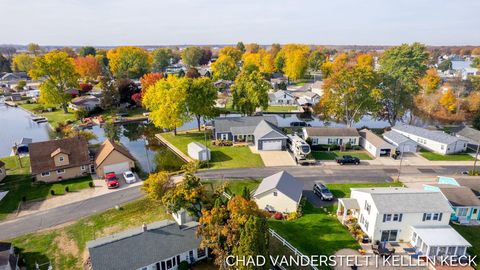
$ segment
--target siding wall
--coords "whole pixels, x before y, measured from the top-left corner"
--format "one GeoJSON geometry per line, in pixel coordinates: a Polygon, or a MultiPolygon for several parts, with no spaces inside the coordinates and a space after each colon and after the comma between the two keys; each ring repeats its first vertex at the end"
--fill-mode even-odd
{"type": "Polygon", "coordinates": [[[267,205],[273,208],[279,212],[286,213],[297,212],[298,203],[293,200],[277,190],[273,190],[266,193],[256,197],[254,199],[260,209],[265,209],[267,205]],[[274,196],[274,191],[277,191],[277,196],[274,196]]]}
{"type": "Polygon", "coordinates": [[[397,132],[409,138],[417,143],[421,147],[434,152],[441,154],[450,154],[462,152],[466,151],[467,142],[459,139],[455,142],[448,145],[440,142],[434,141],[428,138],[418,136],[405,132],[399,130],[393,129],[397,132]],[[425,139],[426,143],[420,141],[425,139]]]}
{"type": "Polygon", "coordinates": [[[85,170],[81,170],[81,167],[74,167],[66,169],[64,173],[60,174],[59,174],[55,171],[57,170],[51,171],[49,176],[43,176],[40,174],[35,175],[35,177],[37,181],[50,182],[54,182],[59,181],[58,178],[62,176],[62,181],[63,180],[80,177],[89,174],[89,164],[85,164],[85,170]]]}
{"type": "Polygon", "coordinates": [[[96,169],[96,174],[100,176],[104,176],[104,168],[105,166],[117,164],[127,162],[128,160],[130,168],[134,168],[136,166],[135,165],[134,161],[125,156],[117,151],[113,151],[96,169]]]}

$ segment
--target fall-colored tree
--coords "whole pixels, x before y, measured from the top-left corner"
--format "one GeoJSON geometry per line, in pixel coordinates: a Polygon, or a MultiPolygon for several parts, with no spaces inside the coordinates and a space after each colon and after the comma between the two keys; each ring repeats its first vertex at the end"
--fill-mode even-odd
{"type": "Polygon", "coordinates": [[[455,112],[455,111],[457,108],[457,98],[455,95],[455,94],[451,88],[450,88],[443,94],[439,100],[439,103],[446,109],[450,112],[455,112]]]}
{"type": "Polygon", "coordinates": [[[140,90],[136,84],[131,80],[130,79],[120,78],[115,81],[115,86],[117,87],[120,99],[120,103],[128,103],[132,104],[133,103],[132,96],[135,94],[140,92],[140,90]]]}
{"type": "Polygon", "coordinates": [[[258,107],[265,109],[268,107],[268,90],[270,89],[270,85],[264,78],[255,65],[244,66],[242,71],[237,77],[233,86],[232,85],[233,104],[234,108],[238,109],[241,113],[248,115],[252,115],[258,107]]]}
{"type": "Polygon", "coordinates": [[[190,80],[190,85],[188,89],[187,94],[186,104],[189,114],[193,115],[196,118],[198,130],[200,131],[200,121],[202,117],[205,119],[213,118],[216,114],[215,106],[217,97],[217,91],[212,82],[210,78],[206,77],[202,78],[198,78],[190,80]]]}
{"type": "Polygon", "coordinates": [[[90,83],[81,83],[79,84],[80,90],[83,93],[85,93],[93,89],[93,85],[90,83]]]}
{"type": "Polygon", "coordinates": [[[480,70],[480,57],[477,57],[473,59],[471,65],[471,67],[475,68],[479,68],[480,70]]]}
{"type": "Polygon", "coordinates": [[[198,66],[203,55],[203,52],[201,48],[195,46],[193,47],[188,47],[182,50],[181,53],[181,57],[183,64],[184,64],[189,67],[194,67],[198,66]]]}
{"type": "Polygon", "coordinates": [[[163,78],[163,75],[160,73],[147,73],[140,78],[140,82],[142,87],[142,93],[143,93],[151,86],[155,84],[155,83],[163,78]]]}
{"type": "Polygon", "coordinates": [[[471,92],[468,96],[466,100],[467,104],[467,110],[470,112],[475,113],[480,111],[480,92],[476,91],[475,92],[471,92]]]}
{"type": "Polygon", "coordinates": [[[216,80],[222,79],[225,80],[229,80],[233,81],[237,75],[238,73],[238,68],[236,63],[238,62],[228,55],[221,55],[212,65],[213,78],[216,80]]]}
{"type": "Polygon", "coordinates": [[[436,69],[435,68],[431,68],[429,69],[428,69],[425,76],[419,80],[419,82],[423,90],[428,94],[435,92],[438,88],[440,84],[441,80],[436,69]]]}
{"type": "Polygon", "coordinates": [[[17,54],[13,57],[12,62],[12,70],[16,72],[21,72],[21,71],[25,72],[29,72],[33,66],[33,61],[34,63],[35,58],[28,54],[23,53],[21,54],[17,54]]]}
{"type": "Polygon", "coordinates": [[[144,182],[141,189],[145,192],[148,197],[149,198],[155,201],[161,201],[163,196],[167,193],[168,189],[172,187],[173,183],[170,178],[169,173],[164,171],[149,174],[148,178],[144,182]]]}
{"type": "Polygon", "coordinates": [[[67,53],[68,56],[72,58],[76,58],[78,56],[76,52],[73,48],[69,47],[64,47],[58,50],[66,53],[67,53]]]}
{"type": "Polygon", "coordinates": [[[374,67],[374,61],[373,56],[372,54],[364,53],[359,53],[361,54],[357,54],[356,57],[357,64],[361,66],[374,67]]]}
{"type": "Polygon", "coordinates": [[[193,67],[189,67],[186,72],[185,75],[187,78],[197,78],[201,77],[201,75],[197,69],[193,67]]]}
{"type": "Polygon", "coordinates": [[[277,55],[280,51],[281,49],[281,45],[277,43],[273,43],[271,46],[269,53],[270,51],[270,53],[273,57],[275,59],[277,55]]]}
{"type": "Polygon", "coordinates": [[[238,49],[235,47],[229,46],[225,46],[219,50],[219,57],[226,56],[228,56],[232,58],[235,62],[236,63],[238,63],[241,59],[243,52],[238,49]]]}
{"type": "Polygon", "coordinates": [[[251,53],[255,53],[259,52],[259,51],[261,48],[258,44],[254,43],[249,43],[251,44],[247,44],[245,47],[246,52],[251,53]]]}
{"type": "Polygon", "coordinates": [[[142,98],[142,93],[140,92],[138,93],[136,93],[131,96],[131,100],[137,105],[141,106],[142,102],[141,104],[142,98]]]}
{"type": "Polygon", "coordinates": [[[152,70],[155,72],[164,72],[166,68],[170,65],[170,62],[173,56],[173,53],[171,49],[165,48],[158,48],[153,51],[152,54],[153,61],[152,66],[152,70]]]}
{"type": "Polygon", "coordinates": [[[246,49],[244,43],[240,41],[240,43],[239,41],[236,45],[236,48],[243,53],[247,50],[246,49]]]}
{"type": "Polygon", "coordinates": [[[169,76],[165,79],[159,80],[145,91],[142,101],[144,107],[150,111],[149,117],[156,127],[173,129],[175,135],[176,133],[176,128],[179,127],[189,120],[188,112],[186,106],[186,98],[189,85],[188,78],[178,78],[174,76],[169,76]]]}
{"type": "Polygon", "coordinates": [[[203,47],[202,50],[202,55],[199,62],[199,65],[208,65],[212,57],[212,53],[211,48],[207,47],[203,47]]]}
{"type": "Polygon", "coordinates": [[[203,203],[208,199],[205,189],[202,184],[200,179],[192,174],[186,173],[182,181],[176,184],[174,188],[170,189],[164,194],[163,193],[162,201],[166,209],[171,213],[175,213],[181,210],[187,211],[191,216],[199,218],[201,216],[203,203]]]}
{"type": "Polygon", "coordinates": [[[34,43],[29,43],[27,46],[27,51],[36,56],[40,55],[42,53],[42,49],[38,44],[34,43]]]}
{"type": "Polygon", "coordinates": [[[97,138],[96,134],[91,131],[87,130],[77,129],[72,127],[68,127],[63,130],[63,135],[66,137],[71,137],[69,138],[76,137],[82,137],[86,139],[88,141],[92,140],[96,140],[97,138]]]}
{"type": "Polygon", "coordinates": [[[477,47],[473,49],[472,48],[471,55],[476,56],[480,56],[480,47],[477,47]]]}
{"type": "Polygon", "coordinates": [[[151,56],[148,52],[141,48],[132,46],[123,46],[112,49],[107,52],[107,57],[109,61],[110,70],[114,76],[118,77],[135,78],[139,78],[149,71],[151,66],[152,60],[151,56]]]}
{"type": "Polygon", "coordinates": [[[75,70],[73,59],[69,58],[65,52],[54,51],[36,58],[33,64],[33,68],[29,71],[29,75],[34,79],[44,78],[40,85],[41,94],[40,95],[40,102],[51,105],[60,105],[63,109],[64,113],[68,113],[67,104],[71,99],[73,97],[66,91],[77,86],[79,77],[75,70]]]}
{"type": "Polygon", "coordinates": [[[96,49],[94,47],[90,46],[82,46],[78,51],[79,55],[83,57],[90,55],[95,56],[96,54],[96,49]]]}
{"type": "Polygon", "coordinates": [[[336,72],[344,67],[348,63],[349,59],[348,55],[344,53],[341,53],[337,54],[333,60],[334,61],[327,61],[322,64],[321,69],[324,78],[328,78],[332,73],[336,72]]]}
{"type": "Polygon", "coordinates": [[[279,53],[284,59],[284,65],[282,70],[289,79],[296,80],[303,78],[307,69],[308,65],[308,57],[310,49],[307,45],[295,44],[288,44],[284,45],[279,53]]]}
{"type": "Polygon", "coordinates": [[[76,71],[85,82],[96,80],[95,79],[102,74],[102,71],[101,66],[95,56],[89,55],[88,56],[82,57],[78,57],[74,59],[75,69],[76,71]]]}
{"type": "Polygon", "coordinates": [[[264,49],[260,49],[255,53],[247,51],[242,57],[243,62],[243,66],[254,65],[258,67],[260,72],[265,73],[270,73],[274,71],[274,60],[273,56],[264,49]]]}

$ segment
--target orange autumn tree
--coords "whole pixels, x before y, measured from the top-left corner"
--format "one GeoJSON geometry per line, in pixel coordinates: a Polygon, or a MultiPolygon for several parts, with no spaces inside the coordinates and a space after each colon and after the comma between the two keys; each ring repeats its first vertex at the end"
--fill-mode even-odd
{"type": "Polygon", "coordinates": [[[443,94],[439,100],[439,103],[446,109],[450,112],[454,112],[457,108],[457,99],[452,89],[450,88],[443,94]]]}
{"type": "Polygon", "coordinates": [[[419,83],[423,89],[427,94],[433,93],[439,86],[441,81],[440,77],[439,77],[436,69],[435,68],[432,68],[428,69],[425,76],[419,80],[419,83]]]}
{"type": "Polygon", "coordinates": [[[78,57],[74,59],[74,63],[76,72],[77,72],[84,81],[90,81],[95,79],[99,76],[101,75],[101,67],[98,61],[95,57],[91,55],[88,55],[84,57],[78,57]]]}
{"type": "Polygon", "coordinates": [[[146,91],[149,87],[153,85],[158,81],[163,78],[163,75],[160,73],[147,73],[140,78],[140,80],[142,87],[142,92],[146,91]]]}

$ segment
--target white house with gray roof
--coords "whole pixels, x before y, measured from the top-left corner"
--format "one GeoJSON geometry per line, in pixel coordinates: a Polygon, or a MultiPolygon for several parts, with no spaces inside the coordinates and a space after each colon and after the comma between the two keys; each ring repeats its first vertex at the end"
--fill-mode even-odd
{"type": "Polygon", "coordinates": [[[254,193],[253,199],[257,204],[259,208],[269,211],[287,213],[296,212],[300,203],[302,197],[303,183],[295,179],[292,175],[285,171],[282,171],[268,177],[264,178],[254,193]]]}
{"type": "Polygon", "coordinates": [[[428,150],[441,154],[452,154],[466,151],[467,145],[467,141],[463,139],[455,137],[438,130],[430,130],[410,125],[400,124],[402,125],[395,125],[392,130],[399,133],[416,142],[421,147],[428,150]]]}
{"type": "Polygon", "coordinates": [[[159,270],[176,270],[181,261],[186,261],[190,263],[206,258],[208,254],[207,248],[200,248],[201,239],[196,237],[196,230],[199,224],[195,222],[187,223],[181,226],[175,222],[170,220],[165,220],[147,225],[87,242],[87,245],[93,270],[159,270]]]}
{"type": "Polygon", "coordinates": [[[214,137],[218,140],[227,140],[235,142],[233,143],[244,142],[249,142],[254,144],[258,150],[285,150],[286,146],[287,138],[277,126],[277,119],[273,116],[254,116],[250,117],[234,117],[216,118],[213,123],[214,127],[214,137]]]}
{"type": "Polygon", "coordinates": [[[397,132],[392,130],[387,132],[383,134],[383,138],[388,142],[395,146],[400,153],[415,153],[417,150],[417,144],[416,142],[397,132]]]}
{"type": "Polygon", "coordinates": [[[417,252],[430,256],[434,256],[450,254],[464,255],[467,248],[471,246],[468,242],[449,225],[450,216],[453,212],[447,199],[439,192],[435,192],[418,189],[392,187],[390,188],[351,188],[350,198],[339,199],[337,214],[344,223],[350,215],[355,217],[364,233],[374,242],[378,241],[385,242],[408,242],[417,248],[417,252]]]}
{"type": "Polygon", "coordinates": [[[289,91],[283,90],[276,90],[278,91],[273,91],[269,93],[268,92],[269,101],[269,105],[294,105],[296,104],[294,95],[289,91]]]}

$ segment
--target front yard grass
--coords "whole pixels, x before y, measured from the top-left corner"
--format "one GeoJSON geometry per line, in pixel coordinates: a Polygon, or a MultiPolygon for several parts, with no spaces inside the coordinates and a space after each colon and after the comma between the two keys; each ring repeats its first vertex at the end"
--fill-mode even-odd
{"type": "Polygon", "coordinates": [[[35,269],[35,262],[40,264],[51,262],[54,269],[84,269],[84,263],[88,256],[88,251],[86,248],[86,242],[98,238],[125,230],[129,228],[141,226],[144,223],[150,223],[169,218],[161,204],[147,199],[142,199],[122,206],[119,210],[113,209],[88,217],[79,220],[68,226],[47,231],[34,233],[15,238],[11,240],[20,250],[20,257],[25,259],[27,269],[35,269]]]}
{"type": "MultiPolygon", "coordinates": [[[[252,153],[248,146],[215,146],[210,144],[210,135],[207,134],[207,146],[211,151],[211,161],[209,161],[209,168],[213,169],[228,168],[251,167],[263,167],[264,165],[260,155],[252,153]]],[[[167,140],[184,153],[188,155],[187,146],[190,142],[197,142],[205,144],[205,136],[203,132],[189,132],[187,133],[180,133],[175,136],[173,133],[162,133],[161,136],[167,140]]]]}
{"type": "Polygon", "coordinates": [[[21,158],[22,164],[21,168],[17,157],[5,157],[0,159],[6,164],[7,176],[1,183],[0,187],[0,191],[9,191],[7,195],[0,202],[0,220],[5,219],[10,214],[17,210],[19,203],[25,198],[26,201],[32,200],[43,199],[51,197],[51,190],[54,190],[55,195],[60,195],[65,194],[65,187],[68,186],[70,191],[77,191],[81,189],[89,188],[89,183],[93,181],[90,176],[67,180],[55,183],[33,182],[30,173],[30,161],[28,157],[21,158]]]}
{"type": "Polygon", "coordinates": [[[263,111],[268,112],[289,112],[296,111],[298,110],[298,106],[290,105],[274,105],[272,106],[267,106],[269,107],[265,110],[263,111]]]}
{"type": "Polygon", "coordinates": [[[312,151],[312,156],[317,160],[335,160],[335,158],[344,156],[345,155],[350,155],[350,156],[359,158],[361,160],[372,160],[372,158],[364,151],[329,151],[331,152],[323,151],[312,151]]]}
{"type": "Polygon", "coordinates": [[[23,103],[19,103],[19,106],[39,116],[42,116],[48,119],[48,122],[54,127],[55,127],[60,123],[64,123],[64,122],[69,120],[70,121],[77,122],[77,120],[74,115],[73,110],[69,109],[67,114],[64,113],[62,109],[58,109],[54,111],[50,112],[39,113],[35,113],[34,109],[42,105],[35,103],[29,103],[31,104],[23,103]]]}
{"type": "Polygon", "coordinates": [[[433,161],[472,161],[476,159],[470,155],[466,153],[459,153],[455,154],[443,155],[436,153],[423,149],[421,149],[419,153],[423,157],[428,160],[433,161]]]}
{"type": "Polygon", "coordinates": [[[202,182],[211,188],[212,191],[223,184],[226,184],[231,193],[237,195],[242,195],[244,187],[246,187],[251,191],[255,190],[258,186],[260,184],[261,180],[253,179],[240,179],[236,180],[207,180],[202,182]]]}
{"type": "Polygon", "coordinates": [[[466,239],[472,246],[472,247],[468,249],[468,253],[472,256],[476,255],[478,256],[477,257],[475,261],[477,265],[474,269],[480,269],[480,259],[478,255],[480,255],[480,227],[478,226],[471,226],[457,225],[453,224],[452,227],[466,239]]]}

